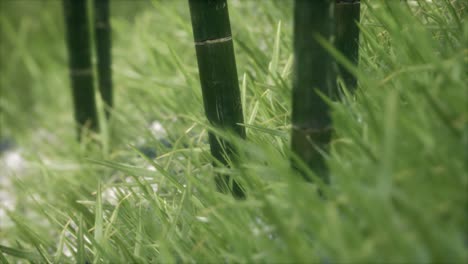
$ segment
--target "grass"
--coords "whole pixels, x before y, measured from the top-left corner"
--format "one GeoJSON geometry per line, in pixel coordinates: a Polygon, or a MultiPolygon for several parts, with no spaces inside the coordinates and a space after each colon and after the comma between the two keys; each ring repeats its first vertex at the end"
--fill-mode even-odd
{"type": "MultiPolygon", "coordinates": [[[[375,0],[371,5],[363,3],[359,69],[355,68],[324,41],[325,47],[357,77],[359,84],[355,93],[338,102],[330,102],[335,132],[326,160],[330,171],[330,185],[325,185],[311,172],[314,182],[309,184],[289,166],[292,65],[292,1],[231,1],[229,6],[245,119],[248,142],[237,138],[241,167],[213,168],[206,133],[212,130],[222,137],[233,137],[210,127],[204,117],[187,2],[182,1],[112,2],[113,70],[116,106],[100,133],[78,143],[75,139],[62,26],[60,1],[1,1],[0,5],[0,84],[1,134],[3,138],[13,138],[27,163],[24,170],[9,173],[12,187],[0,187],[14,195],[15,205],[0,222],[0,261],[21,262],[191,262],[443,262],[464,263],[468,261],[468,227],[467,172],[468,126],[466,72],[468,31],[464,1],[435,0],[430,3],[375,0]],[[229,174],[246,189],[247,198],[241,201],[217,192],[213,179],[219,173],[229,174]],[[146,155],[148,148],[158,155],[153,159],[146,155]]],[[[99,111],[103,114],[103,103],[98,100],[99,111]]]]}

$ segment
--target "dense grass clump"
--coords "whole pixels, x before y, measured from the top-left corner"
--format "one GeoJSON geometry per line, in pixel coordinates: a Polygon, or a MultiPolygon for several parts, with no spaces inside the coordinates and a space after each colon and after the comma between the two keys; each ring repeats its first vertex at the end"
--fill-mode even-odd
{"type": "MultiPolygon", "coordinates": [[[[329,169],[330,184],[325,184],[311,171],[312,182],[307,182],[290,165],[291,96],[293,59],[292,30],[293,1],[229,1],[229,8],[245,123],[248,141],[234,136],[240,162],[238,167],[214,167],[207,140],[208,130],[225,139],[234,137],[209,125],[204,115],[188,7],[185,1],[138,1],[112,1],[113,70],[115,107],[110,120],[103,123],[99,133],[76,142],[71,115],[63,29],[60,1],[0,1],[0,86],[1,136],[14,141],[23,160],[22,168],[13,169],[2,154],[0,191],[9,194],[9,202],[0,201],[0,261],[120,263],[149,262],[320,262],[435,262],[466,263],[468,259],[468,198],[467,152],[468,144],[467,77],[466,73],[468,34],[465,1],[394,1],[380,0],[361,2],[360,64],[357,68],[324,39],[321,44],[348,71],[358,78],[355,93],[346,93],[340,101],[328,100],[334,130],[329,153],[324,157],[329,169]],[[217,192],[213,178],[220,173],[229,175],[243,186],[247,197],[243,201],[217,192]]],[[[103,113],[104,103],[98,100],[98,112],[103,113]]]]}

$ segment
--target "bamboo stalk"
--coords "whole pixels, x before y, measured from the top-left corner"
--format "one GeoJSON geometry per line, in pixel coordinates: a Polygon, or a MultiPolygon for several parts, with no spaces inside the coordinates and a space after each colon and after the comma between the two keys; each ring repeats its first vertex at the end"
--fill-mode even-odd
{"type": "Polygon", "coordinates": [[[66,38],[69,60],[69,67],[74,107],[75,120],[79,126],[79,131],[85,126],[93,130],[98,130],[98,124],[93,83],[93,72],[91,62],[90,37],[89,34],[86,1],[68,0],[63,0],[66,30],[66,38]]]}
{"type": "MultiPolygon", "coordinates": [[[[317,41],[317,35],[327,39],[331,38],[333,26],[332,19],[333,6],[331,0],[296,0],[294,10],[294,35],[295,75],[293,83],[292,136],[292,149],[295,154],[322,178],[326,181],[328,180],[326,163],[321,151],[325,150],[331,138],[332,126],[329,107],[317,91],[329,96],[335,91],[331,79],[331,58],[327,52],[317,41]]],[[[301,172],[307,178],[305,173],[297,163],[293,162],[293,166],[301,172]]]]}
{"type": "Polygon", "coordinates": [[[98,83],[101,96],[106,107],[105,111],[106,117],[110,117],[110,109],[113,105],[113,97],[112,76],[111,65],[112,61],[111,54],[111,29],[109,19],[110,15],[109,4],[109,0],[94,0],[95,32],[95,40],[97,60],[98,83]]]}
{"type": "MultiPolygon", "coordinates": [[[[198,64],[200,81],[201,85],[204,103],[205,113],[210,123],[216,127],[231,131],[243,138],[246,136],[244,128],[237,124],[243,123],[243,116],[234,51],[227,5],[226,0],[189,0],[189,4],[198,64]]],[[[227,165],[227,158],[234,158],[235,154],[234,146],[225,140],[217,137],[210,132],[209,137],[210,147],[212,155],[223,164],[227,165]]],[[[226,191],[226,188],[230,189],[234,195],[242,196],[242,191],[236,181],[229,187],[229,177],[223,175],[219,175],[216,181],[220,191],[226,191]]]]}
{"type": "MultiPolygon", "coordinates": [[[[359,50],[359,38],[360,32],[357,24],[360,20],[360,0],[336,0],[334,14],[335,12],[335,44],[337,49],[349,60],[356,65],[358,64],[359,50]]],[[[353,91],[357,85],[356,77],[342,66],[338,64],[338,72],[341,76],[347,89],[353,91]]]]}

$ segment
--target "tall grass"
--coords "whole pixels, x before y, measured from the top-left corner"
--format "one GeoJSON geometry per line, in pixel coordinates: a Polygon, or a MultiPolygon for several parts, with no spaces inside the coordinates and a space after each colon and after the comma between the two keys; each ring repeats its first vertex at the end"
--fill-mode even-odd
{"type": "Polygon", "coordinates": [[[13,111],[4,98],[18,100],[13,93],[2,93],[1,106],[17,118],[6,117],[4,125],[14,134],[27,162],[24,171],[15,171],[12,184],[0,189],[14,193],[15,205],[0,204],[6,213],[0,221],[0,252],[8,261],[57,262],[76,262],[80,260],[99,263],[178,262],[288,262],[292,263],[327,262],[435,262],[464,263],[468,262],[466,221],[468,217],[466,191],[468,184],[466,153],[467,146],[466,47],[468,36],[465,4],[452,5],[450,1],[410,2],[376,0],[361,4],[360,60],[358,68],[330,42],[319,40],[337,61],[358,79],[356,92],[329,104],[335,133],[326,160],[329,170],[330,185],[320,181],[304,182],[302,175],[289,166],[293,37],[293,1],[231,1],[229,8],[245,113],[245,127],[249,140],[233,139],[238,147],[239,167],[211,166],[215,159],[210,153],[207,130],[223,136],[206,123],[201,105],[203,101],[193,46],[189,11],[184,1],[154,1],[148,6],[137,0],[142,9],[129,13],[136,6],[125,1],[113,2],[113,28],[114,78],[120,92],[114,95],[119,103],[113,110],[114,125],[110,153],[104,153],[96,147],[82,148],[69,134],[68,118],[67,94],[63,92],[65,51],[61,40],[60,9],[55,2],[28,1],[2,1],[0,48],[5,51],[0,70],[2,91],[25,84],[40,89],[35,99],[36,121],[28,124],[28,113],[13,111]],[[247,195],[243,201],[218,193],[212,179],[220,173],[228,174],[241,183],[247,195]],[[145,144],[158,152],[155,159],[148,159],[129,145],[145,144]],[[162,140],[151,133],[147,127],[156,120],[168,131],[162,140]],[[18,72],[4,66],[3,59],[17,66],[18,72]],[[326,195],[326,200],[316,192],[318,188],[326,195]]]}

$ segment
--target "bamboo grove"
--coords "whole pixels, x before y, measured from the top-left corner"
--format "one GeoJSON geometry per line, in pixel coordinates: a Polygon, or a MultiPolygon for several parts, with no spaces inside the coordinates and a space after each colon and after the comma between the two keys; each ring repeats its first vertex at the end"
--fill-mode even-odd
{"type": "MultiPolygon", "coordinates": [[[[311,169],[326,182],[329,180],[325,158],[327,149],[333,133],[333,126],[327,99],[339,99],[343,89],[351,91],[357,87],[356,77],[345,68],[335,62],[321,41],[332,41],[338,51],[354,64],[358,64],[360,0],[295,0],[294,11],[294,30],[293,43],[295,60],[294,64],[291,147],[293,153],[292,166],[300,171],[306,179],[310,180],[307,171],[311,169]]],[[[188,0],[204,107],[206,116],[213,128],[225,130],[245,139],[246,133],[243,125],[243,115],[227,1],[223,0],[188,0]]],[[[69,61],[69,67],[76,123],[82,128],[97,130],[98,124],[94,94],[94,72],[97,73],[99,91],[105,105],[105,113],[108,118],[113,102],[111,67],[111,33],[109,20],[110,14],[109,0],[94,0],[94,42],[97,59],[97,71],[93,70],[91,55],[92,34],[88,31],[87,1],[63,0],[69,61]]],[[[235,164],[236,154],[235,145],[225,138],[209,132],[209,141],[211,153],[221,165],[235,164]]],[[[241,186],[225,175],[218,175],[216,179],[218,189],[223,192],[230,191],[239,198],[244,195],[241,186]]]]}

